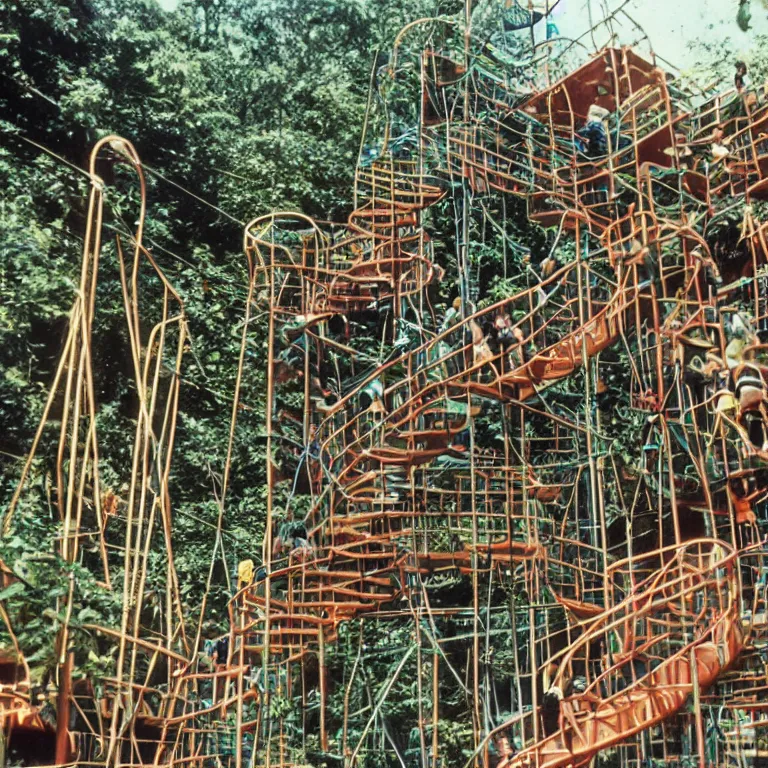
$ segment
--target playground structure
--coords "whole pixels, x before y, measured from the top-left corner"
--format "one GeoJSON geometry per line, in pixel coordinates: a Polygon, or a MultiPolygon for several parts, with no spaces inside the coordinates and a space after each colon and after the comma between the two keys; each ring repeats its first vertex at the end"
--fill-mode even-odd
{"type": "MultiPolygon", "coordinates": [[[[168,490],[186,332],[182,299],[142,243],[146,194],[140,160],[130,142],[110,136],[93,149],[92,187],[81,280],[62,357],[38,435],[3,527],[7,532],[55,399],[63,397],[56,500],[62,525],[60,557],[68,563],[86,563],[107,589],[123,595],[121,627],[82,626],[117,647],[115,673],[98,682],[73,681],[66,598],[57,598],[61,616],[54,723],[45,720],[19,644],[0,658],[0,702],[6,739],[50,740],[56,764],[257,766],[370,765],[384,753],[401,765],[454,766],[441,751],[446,686],[459,686],[467,699],[464,764],[505,768],[613,765],[757,766],[768,754],[765,649],[768,611],[764,540],[768,529],[768,245],[763,202],[768,192],[768,103],[762,90],[687,91],[656,61],[630,48],[604,48],[559,80],[523,87],[540,58],[516,61],[469,12],[462,19],[418,21],[404,29],[378,79],[378,102],[370,109],[355,181],[355,206],[345,226],[325,227],[297,213],[274,213],[250,222],[243,237],[249,280],[228,453],[219,502],[223,514],[239,409],[249,397],[240,384],[257,313],[268,317],[266,419],[268,512],[260,563],[243,569],[231,603],[227,658],[203,668],[201,625],[194,637],[184,615],[173,559],[173,506],[168,490]],[[104,211],[98,164],[109,151],[138,173],[142,206],[131,242],[116,249],[138,404],[125,517],[114,518],[99,483],[97,412],[91,351],[104,211]],[[398,628],[412,623],[412,644],[369,706],[329,712],[328,661],[352,627],[398,628]],[[405,668],[418,683],[414,744],[399,748],[380,712],[405,668]],[[503,245],[504,284],[490,287],[472,242],[478,219],[503,245]],[[145,622],[147,559],[161,540],[167,587],[154,625],[145,622]],[[516,251],[507,202],[545,232],[546,247],[538,255],[516,251]],[[507,648],[513,669],[499,685],[492,650],[507,648]],[[451,259],[435,222],[439,213],[455,226],[451,259]],[[156,290],[139,296],[138,271],[150,272],[156,290]]],[[[531,22],[515,4],[497,9],[505,41],[531,22]]],[[[342,672],[351,692],[365,654],[361,628],[357,660],[342,672]]],[[[3,568],[4,588],[19,576],[3,568]]],[[[1,615],[13,639],[13,616],[1,615]]]]}

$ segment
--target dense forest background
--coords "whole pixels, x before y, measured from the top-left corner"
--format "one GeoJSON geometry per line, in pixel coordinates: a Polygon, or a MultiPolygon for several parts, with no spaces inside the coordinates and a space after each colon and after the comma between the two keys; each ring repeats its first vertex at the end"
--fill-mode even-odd
{"type": "MultiPolygon", "coordinates": [[[[433,1],[377,0],[365,4],[350,0],[191,0],[166,13],[152,0],[23,0],[0,4],[0,404],[0,507],[6,509],[38,423],[61,350],[79,271],[88,187],[84,173],[93,144],[104,135],[118,133],[135,143],[149,177],[148,246],[185,301],[192,341],[183,374],[181,414],[174,463],[175,555],[185,595],[194,606],[205,586],[215,540],[218,509],[216,498],[224,458],[246,288],[246,263],[241,249],[243,222],[271,210],[298,210],[323,220],[343,220],[351,207],[352,187],[372,64],[407,19],[445,10],[433,1]]],[[[253,365],[246,380],[248,411],[241,417],[227,511],[213,576],[212,619],[225,620],[227,576],[239,558],[258,555],[262,536],[265,474],[263,366],[253,365]]],[[[100,393],[100,441],[113,445],[112,475],[127,455],[134,430],[128,402],[127,347],[120,328],[122,300],[117,279],[110,284],[109,244],[100,289],[96,351],[100,393]]],[[[3,560],[35,569],[35,555],[54,552],[55,519],[42,500],[50,500],[52,460],[58,436],[55,429],[46,432],[32,478],[38,492],[25,500],[0,548],[3,560]]],[[[128,232],[136,212],[135,191],[107,185],[107,230],[128,232]]],[[[257,361],[266,346],[256,338],[248,352],[257,361]]],[[[40,566],[41,586],[50,587],[51,568],[40,566]]],[[[95,599],[85,591],[83,605],[95,599]]],[[[120,486],[109,489],[120,499],[120,486]]]]}
{"type": "MultiPolygon", "coordinates": [[[[184,300],[191,338],[184,368],[172,483],[175,561],[184,600],[194,608],[210,583],[208,619],[223,629],[232,572],[241,558],[259,558],[265,509],[264,368],[265,339],[255,324],[229,490],[226,515],[219,527],[217,498],[225,456],[246,289],[246,263],[240,247],[244,222],[273,210],[296,210],[322,220],[344,221],[352,205],[352,184],[373,67],[405,22],[426,15],[457,12],[464,3],[453,0],[185,0],[171,13],[149,0],[0,0],[0,510],[7,508],[38,425],[61,351],[76,287],[85,224],[88,181],[82,170],[95,141],[114,132],[134,142],[148,175],[150,205],[146,243],[184,300]]],[[[40,676],[55,663],[49,597],[66,592],[67,569],[55,559],[58,518],[51,499],[58,430],[46,431],[33,469],[31,486],[0,545],[0,558],[26,579],[19,597],[27,617],[19,636],[40,676]]],[[[94,354],[98,372],[99,438],[107,448],[101,466],[108,489],[120,502],[122,465],[130,454],[134,426],[121,291],[108,244],[100,287],[94,354]]],[[[76,601],[79,621],[114,622],[121,608],[85,569],[78,573],[76,601]]],[[[135,191],[107,183],[107,230],[129,232],[136,214],[135,191]]],[[[712,42],[701,46],[700,78],[733,77],[729,45],[712,42]]],[[[544,236],[512,218],[513,232],[523,249],[546,252],[544,236]]],[[[79,670],[105,668],[109,661],[92,652],[79,670]]],[[[403,690],[391,707],[412,708],[416,692],[403,690]]],[[[489,271],[498,261],[498,248],[483,239],[489,271]]],[[[397,639],[369,637],[366,642],[398,647],[397,639]]],[[[510,285],[490,283],[489,297],[510,285]]],[[[450,722],[440,731],[452,737],[450,722]]]]}

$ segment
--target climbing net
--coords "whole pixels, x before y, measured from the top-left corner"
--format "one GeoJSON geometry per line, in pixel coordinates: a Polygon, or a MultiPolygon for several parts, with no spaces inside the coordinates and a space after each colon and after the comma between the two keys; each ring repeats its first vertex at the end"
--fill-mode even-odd
{"type": "MultiPolygon", "coordinates": [[[[63,415],[55,475],[61,557],[87,566],[123,603],[121,626],[101,627],[71,615],[71,594],[55,598],[63,627],[57,639],[56,718],[45,719],[8,611],[1,613],[11,645],[3,652],[0,703],[7,740],[51,736],[57,763],[241,766],[383,765],[583,766],[595,759],[614,765],[745,765],[765,754],[766,576],[763,541],[768,530],[768,245],[763,213],[768,186],[767,103],[763,92],[740,88],[700,93],[687,90],[642,46],[604,48],[556,79],[575,51],[573,41],[519,42],[551,10],[507,4],[459,17],[421,20],[404,28],[375,77],[354,184],[355,206],[345,225],[328,226],[296,213],[272,213],[245,228],[248,288],[227,458],[218,502],[223,516],[239,411],[255,397],[241,386],[253,327],[267,317],[267,520],[262,552],[241,563],[229,608],[230,632],[210,649],[217,663],[206,668],[202,622],[190,630],[173,562],[173,509],[168,488],[187,330],[182,299],[142,243],[146,200],[141,162],[129,142],[109,136],[92,152],[89,215],[80,284],[63,353],[35,443],[4,524],[8,533],[41,435],[54,409],[63,415]],[[115,519],[100,479],[92,340],[103,221],[103,185],[96,165],[109,150],[136,172],[142,204],[136,232],[116,249],[138,404],[125,518],[115,519]],[[116,673],[72,681],[71,628],[95,633],[115,649],[116,673]],[[159,546],[166,561],[165,591],[148,620],[147,562],[159,546]],[[138,270],[149,270],[155,290],[139,296],[138,270]],[[371,679],[373,663],[390,665],[386,680],[371,679]]],[[[20,576],[7,563],[1,571],[6,592],[20,576]]]]}

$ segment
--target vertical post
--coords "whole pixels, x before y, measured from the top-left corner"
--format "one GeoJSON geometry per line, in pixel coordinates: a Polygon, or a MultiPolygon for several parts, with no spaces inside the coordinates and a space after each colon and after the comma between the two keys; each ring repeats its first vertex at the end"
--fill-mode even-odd
{"type": "Polygon", "coordinates": [[[326,684],[325,641],[324,643],[324,629],[321,622],[318,626],[319,650],[319,671],[320,693],[320,732],[321,748],[324,752],[328,752],[328,743],[326,725],[326,699],[327,695],[326,684]]]}
{"type": "Polygon", "coordinates": [[[706,743],[704,733],[702,718],[699,683],[695,647],[692,647],[690,653],[690,665],[692,681],[694,713],[696,734],[699,756],[699,768],[706,768],[706,743]]]}
{"type": "MultiPolygon", "coordinates": [[[[269,713],[270,701],[269,663],[271,634],[271,575],[273,492],[272,429],[274,389],[273,372],[274,362],[275,315],[274,264],[275,258],[274,235],[274,215],[272,221],[272,241],[270,249],[269,274],[269,309],[266,414],[265,427],[266,431],[267,487],[267,504],[263,551],[263,562],[266,566],[264,618],[264,635],[262,655],[263,682],[264,686],[262,706],[269,713]]],[[[270,757],[271,743],[270,734],[266,734],[266,768],[270,767],[270,757]]],[[[270,717],[269,721],[271,730],[272,722],[270,717]]]]}
{"type": "MultiPolygon", "coordinates": [[[[475,440],[474,419],[470,417],[470,495],[472,527],[472,553],[471,558],[473,602],[473,667],[472,671],[473,681],[475,749],[480,742],[481,724],[479,678],[480,639],[479,632],[479,595],[478,572],[478,552],[479,548],[477,510],[477,482],[475,462],[475,440]]],[[[467,413],[471,415],[471,394],[467,394],[467,413]]],[[[479,758],[475,757],[475,764],[479,758]]]]}
{"type": "Polygon", "coordinates": [[[433,651],[433,701],[432,724],[432,768],[437,768],[438,744],[439,697],[439,655],[436,648],[433,651]]]}
{"type": "MultiPolygon", "coordinates": [[[[237,692],[238,692],[236,710],[236,768],[242,768],[243,764],[243,741],[244,737],[243,728],[243,700],[244,696],[243,673],[245,662],[244,648],[245,644],[245,634],[244,611],[236,607],[239,613],[239,624],[240,624],[238,657],[237,692]]],[[[229,682],[229,678],[225,678],[225,686],[222,700],[226,701],[227,697],[227,689],[229,682]]],[[[234,633],[231,633],[231,640],[235,639],[234,633]]],[[[251,749],[255,750],[255,739],[251,749]]]]}
{"type": "MultiPolygon", "coordinates": [[[[61,654],[66,656],[64,661],[59,670],[55,751],[55,759],[57,766],[67,763],[70,758],[69,724],[71,709],[71,676],[73,661],[73,654],[66,651],[66,648],[61,648],[61,654]]],[[[60,633],[59,640],[63,645],[66,641],[66,630],[60,633]]]]}
{"type": "Polygon", "coordinates": [[[531,686],[532,716],[533,714],[533,738],[535,742],[539,742],[539,722],[538,687],[538,665],[536,653],[536,631],[535,627],[536,619],[536,611],[534,605],[529,604],[529,651],[528,656],[531,686]]]}
{"type": "Polygon", "coordinates": [[[423,685],[423,670],[421,640],[421,629],[420,622],[422,609],[420,605],[416,611],[415,616],[416,624],[415,631],[417,647],[417,681],[418,703],[418,723],[419,731],[422,768],[427,768],[424,704],[423,685]]]}

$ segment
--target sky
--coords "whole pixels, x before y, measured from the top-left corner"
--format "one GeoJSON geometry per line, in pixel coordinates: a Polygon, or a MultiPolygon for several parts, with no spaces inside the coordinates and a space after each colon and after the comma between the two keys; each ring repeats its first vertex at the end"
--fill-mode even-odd
{"type": "MultiPolygon", "coordinates": [[[[744,34],[735,22],[740,0],[630,0],[625,9],[650,39],[655,52],[670,63],[683,70],[695,64],[694,54],[688,49],[688,43],[696,39],[707,38],[715,40],[731,37],[739,51],[746,51],[754,42],[755,33],[768,33],[768,13],[761,0],[751,0],[752,16],[752,29],[744,34]]],[[[606,16],[605,7],[613,11],[623,4],[623,0],[563,0],[556,12],[556,23],[561,34],[571,37],[578,36],[590,29],[588,4],[592,5],[592,16],[595,21],[606,16]]],[[[621,26],[616,26],[621,43],[633,43],[641,35],[623,16],[621,26]]],[[[605,30],[596,44],[601,45],[610,35],[605,30]]]]}

